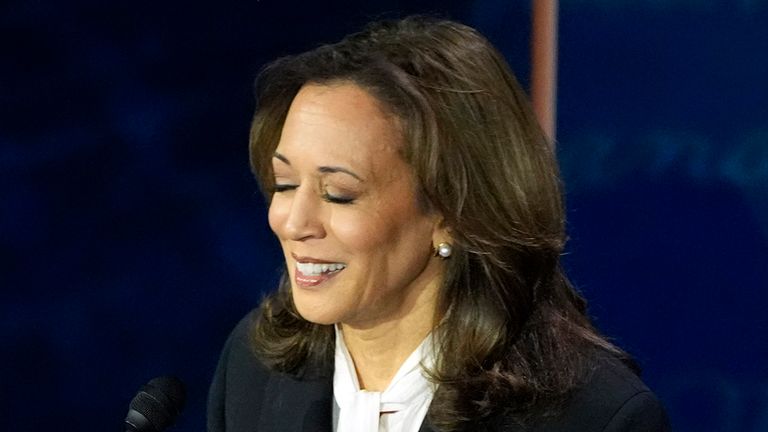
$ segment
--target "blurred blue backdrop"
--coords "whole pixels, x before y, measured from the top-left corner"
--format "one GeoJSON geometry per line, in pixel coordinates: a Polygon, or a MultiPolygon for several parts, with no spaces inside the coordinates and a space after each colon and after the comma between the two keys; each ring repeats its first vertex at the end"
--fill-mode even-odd
{"type": "MultiPolygon", "coordinates": [[[[253,108],[252,81],[264,62],[335,40],[375,17],[432,12],[476,26],[503,51],[524,84],[529,83],[529,3],[525,1],[377,1],[127,2],[6,0],[0,7],[0,281],[1,350],[0,413],[4,431],[119,430],[129,402],[138,387],[156,375],[175,373],[187,382],[191,399],[176,431],[203,431],[205,396],[219,350],[229,330],[276,282],[281,257],[266,224],[264,204],[247,166],[247,133],[253,108]]],[[[646,380],[668,407],[675,431],[768,431],[768,35],[768,2],[759,0],[565,0],[561,2],[558,147],[566,185],[571,240],[565,262],[571,276],[590,301],[597,326],[640,359],[646,380]]]]}

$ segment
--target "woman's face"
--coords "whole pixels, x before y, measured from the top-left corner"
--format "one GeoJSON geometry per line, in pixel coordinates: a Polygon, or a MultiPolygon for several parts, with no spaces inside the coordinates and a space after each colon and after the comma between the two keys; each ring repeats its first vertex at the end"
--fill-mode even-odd
{"type": "Polygon", "coordinates": [[[269,210],[269,224],[281,242],[290,277],[294,302],[300,314],[309,321],[322,324],[342,323],[351,325],[368,326],[405,317],[409,313],[433,313],[443,263],[433,256],[433,245],[445,240],[438,215],[427,213],[419,204],[413,170],[399,155],[403,140],[396,118],[382,111],[376,99],[355,84],[308,85],[299,90],[290,107],[274,157],[275,190],[269,210]]]}

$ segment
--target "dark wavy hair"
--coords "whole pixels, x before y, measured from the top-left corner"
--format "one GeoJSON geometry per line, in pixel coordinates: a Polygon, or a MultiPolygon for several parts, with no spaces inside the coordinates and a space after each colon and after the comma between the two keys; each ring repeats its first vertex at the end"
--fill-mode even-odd
{"type": "MultiPolygon", "coordinates": [[[[257,80],[257,106],[250,137],[251,165],[269,199],[273,183],[271,163],[291,101],[304,84],[354,83],[367,91],[402,122],[405,145],[401,152],[416,174],[423,204],[442,215],[452,237],[455,252],[446,262],[435,323],[437,363],[429,372],[431,379],[439,384],[428,413],[433,425],[445,431],[477,428],[501,412],[523,419],[555,412],[559,403],[584,379],[600,351],[625,358],[625,354],[597,333],[586,314],[586,303],[565,277],[559,262],[565,243],[564,212],[558,170],[552,148],[536,121],[526,96],[503,58],[484,37],[470,27],[455,22],[422,17],[410,17],[402,20],[377,22],[343,40],[273,62],[264,69],[257,80]]],[[[334,343],[333,328],[303,320],[292,302],[290,282],[284,276],[278,291],[265,298],[253,330],[253,343],[262,360],[274,370],[298,374],[309,366],[332,371],[334,343]]]]}

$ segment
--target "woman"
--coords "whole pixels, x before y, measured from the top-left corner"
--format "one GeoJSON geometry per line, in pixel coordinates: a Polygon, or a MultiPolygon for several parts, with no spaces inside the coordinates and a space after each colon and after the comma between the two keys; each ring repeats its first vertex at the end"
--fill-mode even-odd
{"type": "Polygon", "coordinates": [[[563,207],[555,158],[533,115],[523,92],[500,54],[477,31],[454,22],[411,17],[400,21],[378,23],[337,43],[274,62],[263,71],[257,83],[258,108],[251,128],[251,163],[270,202],[269,223],[282,245],[287,268],[279,288],[236,328],[225,347],[210,391],[209,431],[447,431],[470,430],[519,431],[655,431],[668,429],[663,408],[628,366],[631,360],[590,326],[584,302],[565,277],[558,262],[565,242],[563,207]]]}

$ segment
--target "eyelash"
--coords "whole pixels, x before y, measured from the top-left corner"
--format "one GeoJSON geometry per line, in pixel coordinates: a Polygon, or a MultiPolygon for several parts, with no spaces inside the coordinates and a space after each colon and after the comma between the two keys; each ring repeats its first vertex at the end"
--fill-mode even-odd
{"type": "Polygon", "coordinates": [[[295,185],[279,184],[275,184],[274,186],[273,184],[272,192],[275,193],[279,193],[288,191],[296,189],[298,187],[295,185]]]}
{"type": "MultiPolygon", "coordinates": [[[[346,197],[340,197],[331,195],[327,193],[323,193],[322,197],[325,201],[336,204],[346,205],[353,204],[356,198],[346,197]]],[[[277,185],[277,184],[273,186],[273,193],[280,193],[289,191],[294,190],[299,186],[295,185],[277,185]]]]}
{"type": "Polygon", "coordinates": [[[336,204],[346,205],[353,204],[355,200],[354,198],[348,197],[341,197],[333,196],[327,193],[324,193],[322,197],[328,202],[336,204]]]}

